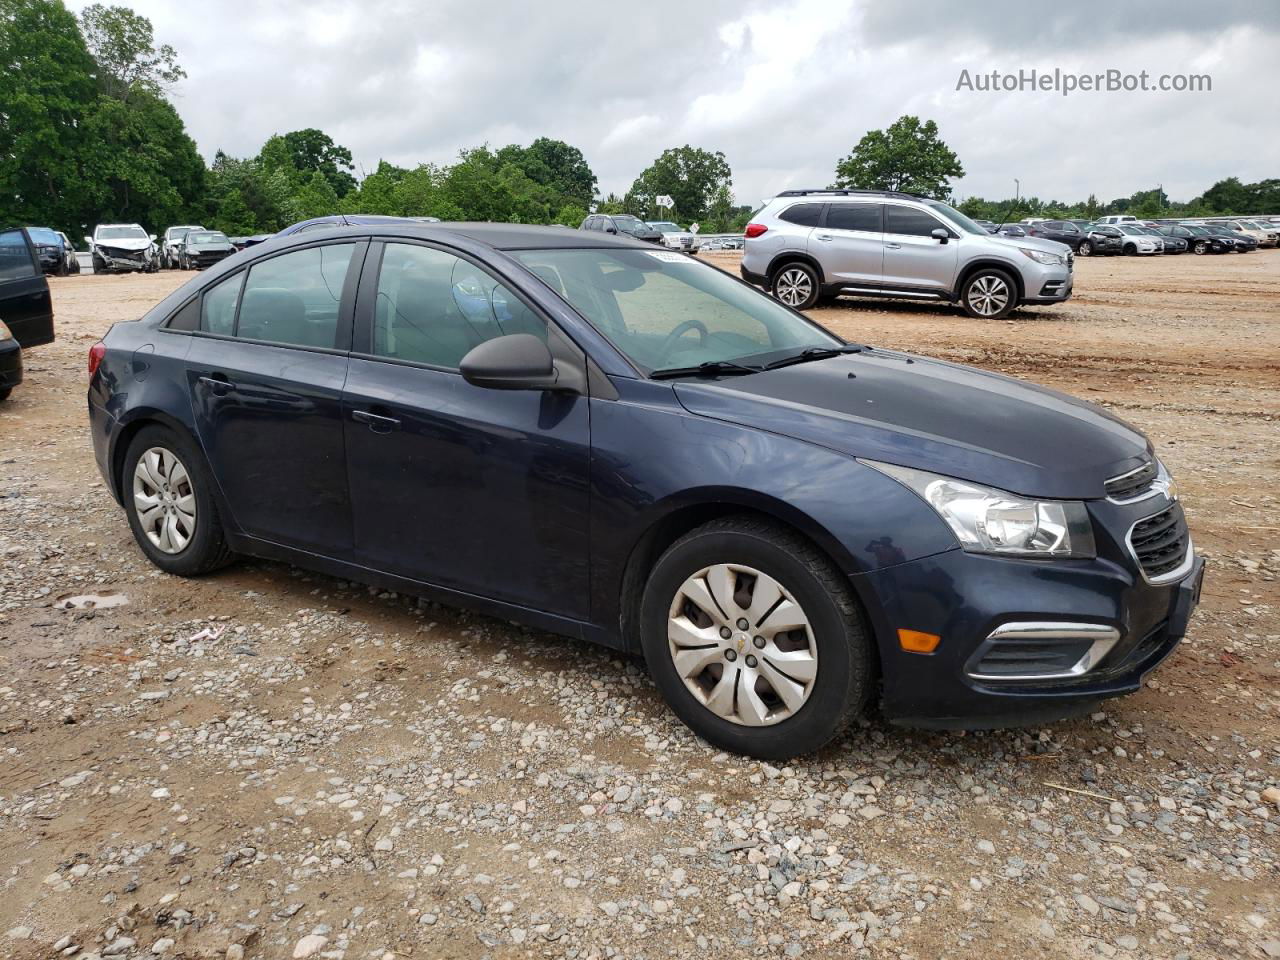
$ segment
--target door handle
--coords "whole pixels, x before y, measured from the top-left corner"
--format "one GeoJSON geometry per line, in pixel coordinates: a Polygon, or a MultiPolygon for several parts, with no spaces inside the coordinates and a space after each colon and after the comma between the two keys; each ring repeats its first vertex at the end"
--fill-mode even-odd
{"type": "Polygon", "coordinates": [[[902,244],[889,242],[884,245],[886,249],[901,249],[902,244]]]}
{"type": "Polygon", "coordinates": [[[817,235],[816,239],[820,241],[829,242],[833,240],[833,237],[830,235],[817,235]]]}
{"type": "Polygon", "coordinates": [[[208,387],[215,396],[223,396],[236,389],[236,385],[224,377],[215,375],[216,376],[201,376],[198,381],[208,387]]]}
{"type": "Polygon", "coordinates": [[[367,424],[373,432],[382,434],[389,433],[399,428],[402,423],[399,419],[362,410],[353,410],[352,419],[358,422],[367,424]]]}

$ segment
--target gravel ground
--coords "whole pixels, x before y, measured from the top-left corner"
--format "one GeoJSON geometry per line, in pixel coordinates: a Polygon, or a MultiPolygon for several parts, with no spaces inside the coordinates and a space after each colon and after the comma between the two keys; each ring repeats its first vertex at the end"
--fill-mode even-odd
{"type": "Polygon", "coordinates": [[[1280,252],[1224,257],[1081,261],[1072,302],[980,323],[947,309],[845,302],[815,314],[847,336],[1023,375],[1107,404],[1151,432],[1181,485],[1199,548],[1210,557],[1204,601],[1187,640],[1138,695],[1108,703],[1091,717],[1038,729],[971,734],[901,731],[873,717],[821,754],[781,768],[709,750],[668,714],[639,664],[601,649],[277,564],[247,561],[200,581],[171,579],[145,563],[96,472],[84,425],[84,356],[110,322],[137,316],[185,276],[84,276],[53,281],[60,340],[28,354],[28,380],[0,410],[0,949],[4,958],[91,957],[704,957],[1280,957],[1280,618],[1277,471],[1280,466],[1280,252]]]}

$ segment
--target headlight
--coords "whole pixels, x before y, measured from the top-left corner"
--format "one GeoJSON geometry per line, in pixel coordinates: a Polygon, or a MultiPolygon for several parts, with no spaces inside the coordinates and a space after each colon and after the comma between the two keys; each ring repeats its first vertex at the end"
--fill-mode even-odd
{"type": "Polygon", "coordinates": [[[921,497],[947,523],[966,552],[1027,557],[1095,557],[1095,545],[1089,515],[1081,501],[1032,500],[1000,490],[915,469],[865,460],[859,460],[904,484],[921,497]]]}
{"type": "Polygon", "coordinates": [[[0,321],[0,343],[14,338],[7,325],[2,321],[0,321]]]}
{"type": "Polygon", "coordinates": [[[1019,247],[1020,252],[1029,258],[1039,263],[1046,265],[1061,265],[1065,264],[1065,258],[1061,255],[1036,249],[1019,247]]]}

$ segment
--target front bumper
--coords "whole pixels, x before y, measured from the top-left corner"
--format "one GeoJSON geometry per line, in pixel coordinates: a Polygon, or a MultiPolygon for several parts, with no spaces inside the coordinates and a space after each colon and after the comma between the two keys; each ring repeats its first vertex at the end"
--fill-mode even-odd
{"type": "Polygon", "coordinates": [[[1199,596],[1204,561],[1193,556],[1184,575],[1172,582],[1152,585],[1128,565],[1102,556],[1094,560],[1026,561],[971,554],[957,550],[855,576],[852,581],[869,615],[878,643],[883,675],[883,711],[890,721],[905,725],[954,728],[979,728],[1042,722],[1074,715],[1105,699],[1139,690],[1144,677],[1172,652],[1184,634],[1199,596]],[[934,634],[942,638],[935,652],[924,654],[903,651],[896,640],[899,628],[934,634]],[[1027,626],[1054,628],[1039,637],[1026,632],[1027,626]],[[1003,658],[989,656],[994,644],[1005,643],[1003,658]],[[1036,669],[1021,669],[1017,659],[1025,657],[1036,669]]]}
{"type": "Polygon", "coordinates": [[[138,270],[144,270],[151,264],[152,256],[145,251],[137,253],[116,251],[98,247],[96,253],[104,264],[107,270],[115,271],[138,270]]]}
{"type": "Polygon", "coordinates": [[[1054,266],[1035,264],[1034,267],[1024,267],[1022,275],[1024,294],[1020,303],[1047,304],[1062,302],[1070,298],[1073,289],[1074,275],[1072,266],[1054,266]]]}
{"type": "Polygon", "coordinates": [[[0,390],[6,390],[15,387],[23,381],[23,365],[20,345],[13,339],[0,341],[0,390]]]}

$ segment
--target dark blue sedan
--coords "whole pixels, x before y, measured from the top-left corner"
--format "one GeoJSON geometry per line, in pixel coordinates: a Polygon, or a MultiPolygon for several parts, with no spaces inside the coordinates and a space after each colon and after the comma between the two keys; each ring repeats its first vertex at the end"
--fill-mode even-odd
{"type": "Polygon", "coordinates": [[[492,224],[378,225],[334,228],[270,240],[195,277],[135,322],[118,323],[91,352],[90,414],[96,459],[142,550],[163,571],[188,576],[213,571],[239,553],[272,558],[469,607],[641,655],[673,710],[704,739],[729,750],[777,760],[819,748],[875,701],[893,722],[960,727],[1045,721],[1135,689],[1185,633],[1202,574],[1173,483],[1143,434],[1095,406],[1008,377],[898,352],[849,343],[718,269],[639,241],[560,228],[492,224]]]}

